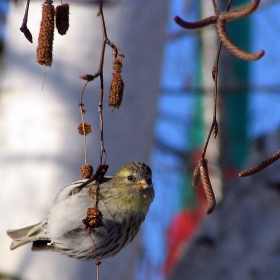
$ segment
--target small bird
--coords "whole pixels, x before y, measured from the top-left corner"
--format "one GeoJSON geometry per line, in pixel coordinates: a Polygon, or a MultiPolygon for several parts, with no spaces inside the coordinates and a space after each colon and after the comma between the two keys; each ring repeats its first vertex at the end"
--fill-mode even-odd
{"type": "Polygon", "coordinates": [[[48,251],[57,252],[75,258],[85,260],[90,260],[95,258],[102,259],[113,256],[133,240],[146,216],[155,195],[152,180],[152,172],[149,166],[140,162],[133,162],[124,165],[116,174],[114,177],[104,177],[99,184],[97,209],[101,211],[102,222],[95,228],[90,229],[84,225],[88,209],[94,206],[93,194],[96,186],[96,180],[80,188],[79,187],[88,180],[84,179],[76,181],[62,189],[55,198],[53,206],[46,217],[40,223],[20,229],[12,230],[7,231],[8,236],[12,238],[11,249],[12,250],[28,243],[33,242],[32,251],[48,251]]]}

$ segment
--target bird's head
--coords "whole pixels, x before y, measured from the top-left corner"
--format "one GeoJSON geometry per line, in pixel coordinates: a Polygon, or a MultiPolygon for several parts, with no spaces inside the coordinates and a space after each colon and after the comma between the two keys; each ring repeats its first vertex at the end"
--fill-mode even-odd
{"type": "Polygon", "coordinates": [[[119,192],[120,198],[120,204],[126,207],[130,210],[135,211],[142,211],[146,213],[148,211],[149,207],[153,200],[155,195],[153,186],[152,181],[152,172],[149,166],[143,163],[139,162],[132,162],[124,165],[117,173],[112,179],[112,187],[119,192]]]}

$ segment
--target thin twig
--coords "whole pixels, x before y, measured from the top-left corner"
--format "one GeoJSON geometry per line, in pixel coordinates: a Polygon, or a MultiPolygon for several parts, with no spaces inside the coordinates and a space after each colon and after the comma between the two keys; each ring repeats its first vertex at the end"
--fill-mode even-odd
{"type": "MultiPolygon", "coordinates": [[[[98,110],[100,118],[100,134],[101,132],[100,138],[101,142],[100,149],[100,165],[104,164],[103,163],[103,154],[106,153],[104,145],[104,140],[103,119],[103,101],[104,87],[103,68],[105,52],[106,45],[109,41],[107,37],[106,27],[103,12],[103,1],[101,1],[99,5],[99,11],[98,13],[100,17],[103,35],[102,49],[101,52],[99,67],[98,71],[100,79],[100,97],[98,106],[98,110]]],[[[106,157],[105,160],[104,165],[106,162],[106,157]]]]}
{"type": "Polygon", "coordinates": [[[273,154],[265,160],[258,165],[249,169],[247,169],[239,173],[239,176],[242,177],[249,176],[257,173],[268,167],[270,165],[276,161],[280,158],[280,150],[279,150],[273,154]]]}
{"type": "Polygon", "coordinates": [[[84,118],[84,108],[83,110],[82,106],[80,106],[80,111],[82,120],[83,130],[84,146],[84,156],[85,164],[87,164],[87,148],[86,133],[84,118]]]}
{"type": "Polygon", "coordinates": [[[212,76],[214,80],[214,104],[213,121],[211,127],[211,133],[213,133],[213,137],[216,138],[218,135],[218,130],[217,111],[218,93],[218,80],[219,64],[219,60],[220,56],[221,48],[222,43],[220,41],[219,44],[216,58],[215,63],[212,69],[212,76]]]}
{"type": "Polygon", "coordinates": [[[96,268],[96,279],[99,280],[100,272],[100,267],[101,263],[98,258],[97,250],[96,245],[94,241],[94,240],[91,235],[91,231],[89,230],[88,229],[89,236],[92,242],[94,247],[94,251],[96,256],[96,262],[95,260],[96,268]]]}
{"type": "MultiPolygon", "coordinates": [[[[215,139],[218,134],[217,108],[218,98],[218,82],[219,64],[222,42],[219,42],[215,63],[212,69],[212,75],[215,84],[214,89],[214,103],[213,120],[209,131],[207,137],[203,150],[201,157],[195,169],[193,176],[193,186],[198,186],[201,180],[205,192],[208,203],[208,208],[206,212],[207,214],[211,214],[214,211],[216,203],[215,198],[208,172],[207,161],[205,158],[205,156],[212,132],[215,139]],[[198,179],[198,175],[200,175],[200,180],[198,179]]],[[[218,16],[219,12],[218,7],[215,0],[212,0],[216,15],[218,16]]],[[[232,0],[229,0],[227,8],[227,12],[229,10],[232,2],[232,0]]]]}
{"type": "MultiPolygon", "coordinates": [[[[74,194],[80,191],[83,187],[87,186],[91,182],[95,181],[95,190],[89,189],[89,195],[93,195],[92,197],[94,201],[94,209],[98,211],[99,191],[99,187],[101,180],[104,176],[108,169],[108,165],[106,165],[107,155],[104,144],[104,137],[103,114],[103,107],[104,87],[104,83],[103,70],[106,45],[108,45],[112,48],[114,57],[118,55],[121,57],[125,57],[116,46],[108,39],[103,11],[103,1],[99,0],[99,5],[98,16],[100,16],[103,38],[100,57],[98,70],[94,75],[88,74],[80,76],[81,79],[86,80],[84,87],[81,94],[81,99],[79,105],[81,109],[82,119],[83,122],[83,95],[86,87],[88,83],[98,77],[99,77],[100,81],[100,94],[98,106],[98,110],[100,123],[100,162],[95,174],[90,179],[79,186],[74,188],[71,193],[74,194]]],[[[85,224],[89,233],[89,235],[93,243],[96,260],[97,272],[97,280],[99,279],[99,265],[101,264],[98,259],[98,252],[97,254],[95,243],[91,235],[91,230],[94,230],[94,227],[99,227],[102,220],[102,214],[99,210],[98,218],[94,215],[92,216],[93,220],[90,220],[88,215],[92,215],[91,211],[83,221],[85,224]],[[89,220],[92,223],[88,224],[89,220]],[[95,222],[99,222],[96,225],[95,222]],[[93,228],[90,226],[93,225],[93,228]]],[[[84,142],[85,148],[85,162],[86,160],[86,142],[84,142]]]]}
{"type": "MultiPolygon", "coordinates": [[[[219,44],[216,57],[215,63],[212,69],[212,76],[214,80],[215,85],[214,86],[214,106],[213,119],[207,138],[203,149],[202,158],[204,158],[209,142],[212,132],[215,139],[216,138],[218,134],[218,129],[217,114],[218,94],[218,83],[219,63],[222,42],[220,40],[219,44]]],[[[215,0],[212,0],[216,15],[219,15],[219,12],[218,7],[215,0]]],[[[233,0],[229,0],[227,8],[228,12],[230,8],[233,0]]]]}
{"type": "Polygon", "coordinates": [[[100,122],[100,166],[106,164],[107,156],[104,143],[104,135],[103,112],[103,104],[104,88],[104,84],[103,69],[106,46],[107,45],[108,45],[112,48],[114,57],[120,56],[122,59],[124,56],[118,47],[108,39],[103,11],[103,2],[104,1],[100,0],[99,5],[98,15],[99,17],[100,15],[103,38],[100,57],[99,66],[97,71],[94,75],[88,74],[87,74],[80,76],[80,78],[87,81],[82,91],[81,97],[82,96],[88,83],[98,77],[100,78],[100,94],[98,106],[98,110],[100,122]],[[103,159],[104,154],[105,155],[105,159],[103,159]]]}
{"type": "MultiPolygon", "coordinates": [[[[217,116],[218,96],[218,83],[219,63],[221,51],[222,43],[220,40],[219,44],[215,61],[215,63],[212,69],[212,76],[214,80],[214,105],[213,122],[211,127],[212,129],[213,136],[215,139],[218,135],[218,125],[217,116]]],[[[215,0],[212,0],[215,12],[217,16],[220,14],[218,7],[215,0]]],[[[227,11],[229,11],[232,3],[232,0],[229,0],[227,7],[227,11]]]]}
{"type": "MultiPolygon", "coordinates": [[[[218,6],[215,0],[212,0],[213,5],[216,17],[217,16],[221,13],[220,12],[218,6]]],[[[228,9],[227,10],[228,12],[228,9]]]]}
{"type": "Polygon", "coordinates": [[[85,89],[87,85],[89,82],[89,80],[88,79],[84,86],[82,92],[81,91],[80,101],[78,105],[80,107],[80,111],[82,122],[83,130],[84,146],[84,159],[86,165],[87,163],[87,147],[86,136],[86,132],[84,118],[85,111],[83,107],[84,107],[83,97],[84,95],[85,89]]]}

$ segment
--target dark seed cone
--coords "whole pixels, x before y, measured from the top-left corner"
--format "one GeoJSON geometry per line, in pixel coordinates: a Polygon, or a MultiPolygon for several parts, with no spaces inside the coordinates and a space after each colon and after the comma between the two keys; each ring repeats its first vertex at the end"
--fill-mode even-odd
{"type": "Polygon", "coordinates": [[[66,3],[56,7],[55,11],[56,25],[57,30],[60,35],[65,35],[68,30],[69,26],[69,5],[70,4],[66,3]]]}
{"type": "Polygon", "coordinates": [[[113,75],[113,79],[112,79],[110,92],[109,99],[109,106],[110,106],[114,108],[119,108],[121,105],[123,95],[124,85],[122,78],[120,74],[116,72],[114,72],[113,75]]]}
{"type": "Polygon", "coordinates": [[[30,31],[27,27],[28,26],[25,26],[19,29],[21,30],[19,31],[23,32],[23,33],[27,40],[31,43],[33,43],[33,39],[32,35],[30,31]]]}
{"type": "Polygon", "coordinates": [[[79,76],[79,78],[87,81],[91,81],[94,80],[95,76],[88,74],[83,75],[79,76]]]}
{"type": "Polygon", "coordinates": [[[54,24],[54,7],[53,5],[48,3],[44,3],[42,6],[42,19],[40,27],[40,31],[38,40],[37,55],[37,62],[42,65],[49,66],[49,68],[52,64],[53,56],[53,46],[54,24]]]}
{"type": "Polygon", "coordinates": [[[86,227],[86,229],[94,230],[94,228],[97,228],[102,226],[102,222],[103,218],[101,211],[96,208],[88,208],[87,212],[87,216],[83,221],[86,227]]]}
{"type": "Polygon", "coordinates": [[[78,129],[79,134],[84,135],[86,135],[92,132],[91,127],[91,125],[86,123],[82,124],[83,123],[79,124],[78,129]]]}
{"type": "Polygon", "coordinates": [[[90,164],[86,164],[82,166],[81,166],[80,170],[81,174],[84,179],[90,179],[92,177],[94,169],[93,168],[90,164]]]}

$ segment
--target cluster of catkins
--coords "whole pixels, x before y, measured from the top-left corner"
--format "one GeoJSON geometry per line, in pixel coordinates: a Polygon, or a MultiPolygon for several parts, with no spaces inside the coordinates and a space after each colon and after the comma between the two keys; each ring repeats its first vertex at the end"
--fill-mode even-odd
{"type": "Polygon", "coordinates": [[[55,9],[51,1],[46,0],[42,6],[42,17],[38,41],[37,54],[37,62],[42,65],[51,67],[53,59],[53,48],[54,30],[55,24],[57,30],[60,35],[65,35],[69,27],[69,3],[58,5],[55,9]]]}

